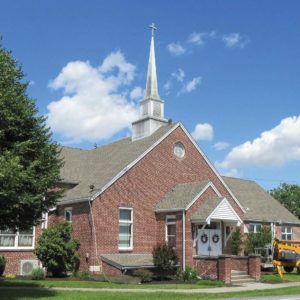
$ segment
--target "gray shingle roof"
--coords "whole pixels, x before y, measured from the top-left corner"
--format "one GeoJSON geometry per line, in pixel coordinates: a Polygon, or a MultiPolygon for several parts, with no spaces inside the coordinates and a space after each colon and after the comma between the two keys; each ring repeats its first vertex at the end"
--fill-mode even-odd
{"type": "Polygon", "coordinates": [[[102,188],[127,166],[135,160],[163,136],[179,123],[174,123],[176,124],[167,125],[160,128],[150,136],[146,138],[132,142],[130,137],[112,143],[95,149],[88,150],[84,150],[76,148],[62,147],[61,155],[64,159],[65,163],[61,171],[61,177],[64,182],[79,183],[70,189],[66,189],[65,195],[61,200],[61,202],[72,200],[85,199],[92,195],[102,188]],[[95,187],[92,193],[90,187],[92,185],[95,187]]]}
{"type": "Polygon", "coordinates": [[[160,201],[157,205],[156,207],[156,211],[174,209],[172,210],[179,209],[185,209],[188,205],[205,187],[209,182],[210,181],[202,181],[198,182],[194,182],[178,184],[173,187],[160,201]]]}
{"type": "Polygon", "coordinates": [[[121,270],[125,269],[144,268],[154,267],[152,254],[103,254],[102,256],[101,254],[101,259],[111,265],[121,270]]]}
{"type": "Polygon", "coordinates": [[[246,209],[246,213],[244,219],[250,221],[256,221],[279,222],[296,224],[300,224],[300,220],[279,203],[277,200],[272,197],[262,188],[255,182],[250,180],[246,180],[223,176],[222,177],[225,182],[242,205],[246,209]]]}
{"type": "Polygon", "coordinates": [[[206,220],[206,219],[214,210],[221,202],[224,198],[225,197],[212,197],[205,200],[194,213],[191,218],[192,221],[196,221],[202,220],[200,221],[206,220]]]}

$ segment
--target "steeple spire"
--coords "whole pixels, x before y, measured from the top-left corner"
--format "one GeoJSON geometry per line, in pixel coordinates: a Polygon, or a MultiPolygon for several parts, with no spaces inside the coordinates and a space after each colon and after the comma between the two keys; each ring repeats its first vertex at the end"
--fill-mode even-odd
{"type": "Polygon", "coordinates": [[[159,128],[168,124],[168,120],[164,119],[164,101],[160,99],[158,92],[157,78],[156,69],[155,50],[154,45],[154,31],[157,29],[153,23],[149,26],[151,29],[151,39],[149,60],[148,67],[148,72],[147,76],[145,98],[140,101],[140,118],[132,123],[132,142],[149,136],[159,128]]]}
{"type": "Polygon", "coordinates": [[[157,78],[156,69],[155,49],[154,46],[154,33],[157,28],[155,26],[153,22],[149,27],[151,30],[151,36],[150,53],[149,57],[148,70],[146,86],[146,92],[145,99],[160,99],[158,92],[157,78]]]}

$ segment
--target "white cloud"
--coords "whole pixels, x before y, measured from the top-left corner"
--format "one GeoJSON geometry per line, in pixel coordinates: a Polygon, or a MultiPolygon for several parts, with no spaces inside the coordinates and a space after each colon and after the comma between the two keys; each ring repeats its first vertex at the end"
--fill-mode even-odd
{"type": "Polygon", "coordinates": [[[73,142],[90,141],[97,141],[109,138],[118,132],[126,128],[129,128],[132,121],[137,118],[138,112],[137,108],[134,103],[125,98],[126,93],[122,89],[131,83],[135,74],[135,66],[127,62],[121,52],[117,51],[107,56],[99,67],[92,67],[89,62],[77,61],[70,62],[63,68],[58,76],[50,82],[49,86],[55,90],[62,89],[64,94],[62,98],[56,101],[51,102],[48,106],[48,123],[53,131],[61,134],[63,138],[73,142]]]}
{"type": "Polygon", "coordinates": [[[185,93],[189,93],[195,90],[197,87],[201,82],[202,81],[202,77],[196,77],[194,78],[190,81],[185,84],[182,89],[179,93],[180,94],[185,93]]]}
{"type": "Polygon", "coordinates": [[[200,140],[204,140],[211,141],[213,138],[214,133],[213,131],[213,127],[212,125],[207,123],[203,123],[203,124],[200,123],[196,125],[194,130],[192,133],[193,138],[198,141],[200,140]]]}
{"type": "Polygon", "coordinates": [[[204,44],[204,38],[207,34],[203,32],[201,33],[192,32],[194,33],[190,34],[188,38],[188,42],[193,44],[200,45],[200,46],[204,44]]]}
{"type": "Polygon", "coordinates": [[[139,99],[141,99],[144,95],[144,89],[140,88],[142,87],[137,86],[133,88],[130,93],[130,98],[134,100],[139,99]]]}
{"type": "Polygon", "coordinates": [[[203,46],[208,38],[216,38],[216,32],[217,31],[213,30],[209,32],[194,32],[190,34],[187,40],[188,43],[194,44],[199,46],[203,46]]]}
{"type": "Polygon", "coordinates": [[[163,87],[165,91],[165,92],[167,96],[170,92],[170,90],[172,86],[172,81],[170,80],[168,80],[164,85],[163,87]]]}
{"type": "Polygon", "coordinates": [[[186,51],[186,49],[179,43],[173,43],[175,42],[168,44],[167,48],[172,55],[179,56],[185,53],[186,51]]]}
{"type": "Polygon", "coordinates": [[[250,42],[249,38],[241,35],[242,34],[236,33],[229,33],[231,34],[227,34],[223,35],[222,40],[225,44],[226,47],[231,48],[237,47],[240,48],[244,48],[246,44],[247,44],[250,42]]]}
{"type": "Polygon", "coordinates": [[[175,78],[178,82],[183,82],[183,81],[185,77],[185,72],[180,68],[179,67],[177,71],[172,73],[171,76],[175,78]]]}
{"type": "Polygon", "coordinates": [[[239,172],[236,168],[234,168],[227,170],[220,173],[224,176],[233,177],[240,177],[240,173],[239,172]]]}
{"type": "Polygon", "coordinates": [[[226,169],[234,168],[243,166],[274,167],[282,166],[293,160],[300,160],[300,115],[283,119],[280,124],[268,131],[263,132],[260,136],[252,141],[248,141],[240,145],[233,148],[226,157],[223,162],[217,163],[221,168],[226,169]]]}
{"type": "Polygon", "coordinates": [[[217,151],[223,150],[229,147],[230,144],[226,142],[218,142],[214,144],[213,147],[214,149],[219,150],[217,151]]]}

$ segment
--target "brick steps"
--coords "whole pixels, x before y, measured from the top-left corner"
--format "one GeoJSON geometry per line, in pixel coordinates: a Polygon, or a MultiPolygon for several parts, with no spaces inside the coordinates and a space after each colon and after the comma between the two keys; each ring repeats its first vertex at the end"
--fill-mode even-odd
{"type": "Polygon", "coordinates": [[[231,283],[233,284],[246,283],[255,282],[255,279],[251,278],[247,273],[248,272],[242,271],[232,270],[231,273],[231,283]]]}

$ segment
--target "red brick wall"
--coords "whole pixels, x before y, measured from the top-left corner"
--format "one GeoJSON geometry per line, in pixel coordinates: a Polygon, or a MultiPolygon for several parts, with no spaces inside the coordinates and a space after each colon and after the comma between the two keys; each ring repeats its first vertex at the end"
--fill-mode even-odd
{"type": "Polygon", "coordinates": [[[102,268],[103,272],[105,275],[114,276],[118,276],[122,275],[122,274],[121,270],[118,269],[103,261],[102,262],[102,268]]]}
{"type": "Polygon", "coordinates": [[[255,280],[259,280],[261,275],[260,262],[260,257],[256,256],[243,257],[235,256],[222,255],[218,257],[194,257],[193,264],[197,271],[200,276],[204,278],[215,279],[219,279],[227,284],[231,284],[231,270],[241,271],[245,271],[251,277],[255,279],[255,280]]]}
{"type": "Polygon", "coordinates": [[[193,263],[194,269],[195,267],[197,271],[199,276],[203,277],[201,278],[212,279],[218,279],[218,258],[216,257],[207,257],[202,259],[200,258],[195,258],[193,259],[193,263]]]}

